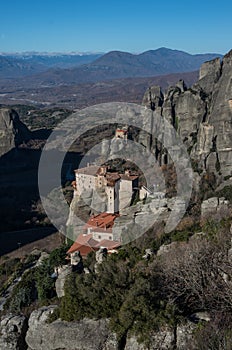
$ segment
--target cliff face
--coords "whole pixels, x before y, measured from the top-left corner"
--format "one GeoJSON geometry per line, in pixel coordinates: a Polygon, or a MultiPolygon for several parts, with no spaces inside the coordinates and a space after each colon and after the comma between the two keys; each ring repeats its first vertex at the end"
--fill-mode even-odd
{"type": "Polygon", "coordinates": [[[0,108],[0,156],[4,155],[6,153],[12,149],[16,147],[21,143],[30,139],[31,135],[30,131],[27,128],[20,120],[18,115],[14,110],[7,108],[0,108]]]}
{"type": "MultiPolygon", "coordinates": [[[[159,112],[163,117],[167,118],[177,130],[188,150],[192,159],[195,160],[201,170],[207,170],[225,176],[231,175],[232,171],[232,82],[231,78],[232,74],[232,50],[220,62],[220,58],[204,63],[201,68],[198,82],[189,89],[187,89],[183,81],[178,82],[175,86],[169,88],[164,97],[157,86],[148,89],[144,97],[143,103],[153,110],[159,112]]],[[[156,148],[154,140],[151,147],[156,148]]]]}

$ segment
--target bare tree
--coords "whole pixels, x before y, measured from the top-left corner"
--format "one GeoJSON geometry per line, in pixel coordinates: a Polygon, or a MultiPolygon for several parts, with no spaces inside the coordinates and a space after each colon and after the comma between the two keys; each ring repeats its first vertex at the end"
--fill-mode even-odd
{"type": "Polygon", "coordinates": [[[178,305],[181,310],[188,313],[200,310],[217,310],[232,311],[232,287],[231,283],[232,273],[232,265],[228,258],[228,248],[227,239],[221,240],[207,240],[205,237],[192,239],[189,243],[180,243],[167,254],[161,256],[159,264],[160,265],[161,287],[164,296],[167,297],[169,302],[178,305]]]}

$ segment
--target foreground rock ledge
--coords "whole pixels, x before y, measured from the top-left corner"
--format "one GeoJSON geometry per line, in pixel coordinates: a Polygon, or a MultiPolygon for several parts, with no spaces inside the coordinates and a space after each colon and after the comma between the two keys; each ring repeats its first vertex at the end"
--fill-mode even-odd
{"type": "Polygon", "coordinates": [[[92,350],[114,350],[118,349],[117,345],[116,336],[109,332],[107,320],[92,320],[86,318],[78,322],[73,322],[71,323],[59,320],[49,324],[47,320],[49,316],[54,310],[56,306],[51,306],[42,308],[33,312],[32,313],[29,320],[29,329],[26,336],[26,341],[30,350],[55,350],[60,349],[67,350],[81,350],[85,349],[92,350]]]}
{"type": "MultiPolygon", "coordinates": [[[[35,311],[31,315],[29,321],[29,328],[26,337],[26,341],[28,345],[28,350],[97,350],[119,350],[123,349],[128,350],[149,350],[144,344],[139,344],[135,336],[131,335],[128,336],[123,345],[118,343],[116,335],[109,330],[108,326],[109,320],[94,320],[86,318],[78,322],[67,322],[59,320],[52,323],[47,323],[47,320],[50,314],[55,310],[56,306],[48,306],[35,311]]],[[[172,349],[175,345],[177,350],[186,350],[189,344],[193,345],[193,339],[192,335],[196,325],[190,322],[183,326],[178,326],[176,330],[165,327],[159,332],[153,334],[151,338],[152,340],[152,344],[149,349],[151,350],[172,349]]]]}

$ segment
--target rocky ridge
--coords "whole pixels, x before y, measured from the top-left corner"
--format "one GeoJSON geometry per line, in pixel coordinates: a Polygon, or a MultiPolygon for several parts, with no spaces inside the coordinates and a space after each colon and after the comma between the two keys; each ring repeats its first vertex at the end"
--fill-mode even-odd
{"type": "MultiPolygon", "coordinates": [[[[193,162],[197,165],[197,170],[208,171],[213,172],[218,175],[229,176],[232,172],[232,128],[231,124],[232,110],[232,85],[231,81],[232,69],[232,50],[223,59],[217,58],[203,64],[200,70],[199,80],[188,90],[183,81],[179,81],[175,86],[170,87],[164,95],[162,93],[159,87],[152,87],[147,90],[143,100],[143,104],[165,117],[176,129],[187,149],[193,162]]],[[[160,158],[160,163],[163,163],[161,154],[165,150],[157,148],[155,140],[152,140],[151,147],[156,150],[160,158]]]]}

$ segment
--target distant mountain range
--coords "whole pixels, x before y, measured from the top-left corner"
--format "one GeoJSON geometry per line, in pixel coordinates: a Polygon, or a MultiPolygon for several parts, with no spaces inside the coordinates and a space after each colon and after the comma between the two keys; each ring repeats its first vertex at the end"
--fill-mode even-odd
{"type": "Polygon", "coordinates": [[[65,68],[76,67],[81,65],[90,63],[100,57],[103,54],[66,54],[60,53],[54,54],[42,53],[44,54],[36,53],[24,53],[6,54],[2,53],[0,56],[0,78],[14,78],[37,74],[45,71],[51,68],[65,68]]]}
{"type": "Polygon", "coordinates": [[[21,84],[33,87],[38,86],[51,86],[77,84],[81,83],[94,82],[133,77],[148,77],[183,72],[189,72],[198,70],[203,62],[222,56],[216,53],[191,55],[186,52],[164,48],[160,48],[156,50],[152,50],[139,54],[134,54],[118,51],[114,51],[104,54],[58,54],[54,55],[44,54],[24,54],[0,55],[0,78],[5,79],[20,78],[24,77],[23,81],[20,79],[21,84]]]}

